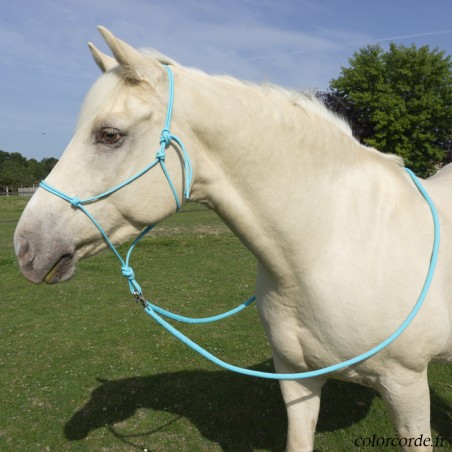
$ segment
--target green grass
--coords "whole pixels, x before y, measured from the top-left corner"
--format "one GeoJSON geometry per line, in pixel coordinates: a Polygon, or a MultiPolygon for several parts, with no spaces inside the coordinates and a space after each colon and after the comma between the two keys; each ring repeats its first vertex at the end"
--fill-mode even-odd
{"type": "MultiPolygon", "coordinates": [[[[115,257],[107,252],[81,263],[73,280],[56,286],[32,285],[20,276],[14,257],[12,239],[15,226],[26,200],[12,197],[0,199],[0,398],[0,451],[38,450],[73,451],[131,451],[147,449],[151,451],[284,451],[286,428],[285,410],[277,383],[237,375],[218,369],[178,342],[154,323],[131,298],[115,257]]],[[[191,316],[207,315],[222,312],[247,298],[253,291],[256,267],[254,259],[211,212],[194,204],[169,220],[142,242],[134,252],[132,264],[146,295],[161,306],[191,316]]],[[[374,391],[353,384],[331,381],[325,386],[315,444],[318,451],[355,451],[354,440],[359,437],[391,436],[393,431],[382,400],[374,391]]],[[[254,307],[250,307],[235,318],[206,326],[181,326],[182,331],[227,361],[261,370],[273,370],[269,348],[254,307]]],[[[452,437],[452,366],[436,364],[429,369],[432,394],[432,424],[435,432],[452,437]]],[[[441,450],[452,450],[450,441],[441,450]]]]}

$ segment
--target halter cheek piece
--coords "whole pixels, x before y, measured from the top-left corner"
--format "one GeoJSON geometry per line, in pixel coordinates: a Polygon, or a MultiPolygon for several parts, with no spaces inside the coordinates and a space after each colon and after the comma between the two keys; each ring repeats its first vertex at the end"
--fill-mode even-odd
{"type": "Polygon", "coordinates": [[[169,96],[166,117],[160,140],[160,147],[154,160],[142,170],[120,184],[96,196],[84,199],[69,196],[41,180],[40,187],[68,202],[75,209],[79,209],[88,217],[101,233],[104,239],[120,261],[122,275],[128,279],[129,288],[136,301],[142,304],[146,313],[177,338],[209,360],[228,370],[242,374],[257,377],[284,380],[294,380],[314,377],[337,371],[358,363],[374,355],[394,341],[409,325],[421,307],[429,290],[438,258],[440,231],[439,218],[433,202],[415,175],[409,169],[404,168],[430,207],[434,226],[434,237],[433,246],[429,269],[422,290],[414,307],[402,324],[385,340],[370,350],[354,358],[317,370],[298,373],[281,374],[257,371],[238,367],[227,363],[216,357],[184,335],[161,317],[161,315],[180,322],[197,324],[217,321],[239,312],[256,300],[254,295],[245,302],[233,309],[217,316],[195,319],[182,316],[172,313],[156,306],[144,297],[140,286],[136,281],[134,271],[129,265],[131,254],[135,246],[156,225],[151,225],[145,228],[132,243],[124,260],[101,226],[84,206],[105,198],[138,179],[151,169],[159,164],[166,177],[175,199],[177,210],[182,206],[165,164],[166,151],[173,141],[182,150],[185,182],[183,193],[184,198],[188,201],[192,182],[192,168],[189,156],[182,141],[170,132],[171,121],[174,98],[174,83],[172,71],[169,66],[165,66],[168,76],[169,96]]]}

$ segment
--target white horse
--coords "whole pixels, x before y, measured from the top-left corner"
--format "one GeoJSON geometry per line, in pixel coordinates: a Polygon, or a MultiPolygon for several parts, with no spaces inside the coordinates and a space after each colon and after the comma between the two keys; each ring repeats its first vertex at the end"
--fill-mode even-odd
{"type": "MultiPolygon", "coordinates": [[[[275,367],[282,374],[322,368],[357,356],[384,340],[400,325],[415,304],[429,266],[433,237],[432,216],[424,199],[405,172],[399,159],[362,146],[353,138],[349,126],[314,100],[273,86],[259,86],[182,67],[161,56],[141,53],[111,34],[107,29],[99,28],[115,58],[107,56],[90,44],[93,56],[104,73],[87,94],[74,137],[46,182],[62,191],[83,198],[97,195],[136,173],[154,158],[153,149],[158,147],[168,99],[167,73],[162,63],[173,65],[175,92],[172,132],[183,139],[194,167],[190,198],[213,209],[258,259],[256,296],[259,313],[271,345],[275,367]]],[[[439,210],[442,236],[438,264],[431,289],[418,315],[399,338],[373,357],[330,376],[378,389],[390,411],[400,438],[431,438],[427,366],[430,361],[452,362],[452,167],[447,167],[423,183],[439,210]]],[[[31,281],[53,283],[71,278],[77,261],[107,248],[105,241],[84,213],[41,188],[31,199],[20,220],[15,235],[16,252],[22,273],[31,281]]],[[[121,243],[142,231],[148,225],[162,221],[176,211],[174,196],[164,173],[157,167],[117,192],[87,207],[114,243],[121,243]]],[[[289,418],[287,451],[312,450],[322,387],[328,376],[280,382],[289,418]]],[[[175,145],[166,154],[166,165],[179,199],[184,202],[184,175],[183,156],[175,145]]],[[[420,448],[406,443],[406,449],[431,450],[431,443],[425,440],[420,448]]]]}

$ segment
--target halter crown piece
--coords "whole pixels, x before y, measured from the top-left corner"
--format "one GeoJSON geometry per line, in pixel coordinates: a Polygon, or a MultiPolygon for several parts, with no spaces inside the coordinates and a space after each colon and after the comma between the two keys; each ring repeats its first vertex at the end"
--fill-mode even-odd
{"type": "Polygon", "coordinates": [[[228,370],[245,375],[264,378],[284,380],[292,380],[310,378],[340,370],[369,358],[377,353],[394,341],[409,325],[421,307],[429,290],[438,258],[440,231],[439,218],[432,200],[415,175],[407,167],[405,170],[428,204],[433,218],[434,232],[433,248],[428,272],[422,289],[416,304],[402,324],[385,340],[368,351],[354,358],[316,370],[298,373],[284,374],[257,371],[238,367],[227,363],[216,357],[184,335],[160,316],[164,316],[176,321],[195,324],[214,322],[223,319],[239,312],[256,300],[254,295],[236,308],[219,315],[205,318],[189,318],[172,313],[156,306],[144,297],[140,286],[136,280],[133,269],[129,265],[131,254],[135,246],[156,225],[150,225],[143,230],[133,242],[128,251],[124,260],[102,227],[84,206],[105,198],[138,179],[158,164],[164,173],[175,199],[177,210],[182,206],[165,164],[166,151],[172,142],[175,142],[182,152],[183,156],[184,182],[183,195],[185,199],[189,199],[193,175],[189,156],[182,141],[170,132],[172,114],[174,98],[174,84],[173,75],[170,67],[165,65],[168,76],[168,105],[164,127],[161,133],[159,149],[154,160],[146,167],[125,181],[96,196],[84,199],[70,196],[42,181],[40,187],[68,202],[72,208],[81,210],[92,222],[100,232],[106,242],[120,261],[122,274],[128,281],[130,291],[138,302],[142,304],[145,312],[174,336],[212,362],[228,370]]]}

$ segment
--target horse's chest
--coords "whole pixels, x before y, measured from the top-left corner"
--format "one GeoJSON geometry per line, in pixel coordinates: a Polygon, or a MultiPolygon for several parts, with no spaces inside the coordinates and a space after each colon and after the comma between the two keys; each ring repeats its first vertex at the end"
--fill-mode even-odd
{"type": "Polygon", "coordinates": [[[315,328],[310,321],[309,325],[301,318],[303,317],[299,309],[281,304],[274,300],[269,301],[268,299],[258,304],[258,308],[261,320],[272,348],[273,354],[277,356],[293,369],[299,371],[321,365],[327,357],[324,348],[313,332],[315,328]]]}

